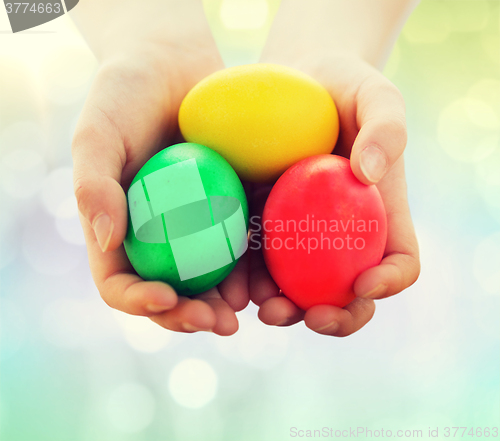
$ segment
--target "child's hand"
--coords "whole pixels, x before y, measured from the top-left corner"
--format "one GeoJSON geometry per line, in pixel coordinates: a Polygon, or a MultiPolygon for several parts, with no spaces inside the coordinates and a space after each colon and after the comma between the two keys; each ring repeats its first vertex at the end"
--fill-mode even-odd
{"type": "MultiPolygon", "coordinates": [[[[372,318],[375,308],[373,300],[397,294],[415,282],[420,270],[418,247],[407,201],[403,159],[402,154],[406,145],[406,130],[404,102],[397,88],[377,70],[357,57],[343,54],[332,54],[314,62],[308,61],[301,65],[294,65],[319,80],[331,94],[338,108],[340,121],[340,136],[334,153],[350,158],[353,171],[360,180],[367,184],[376,183],[384,202],[388,221],[388,237],[384,257],[381,264],[362,273],[355,282],[354,290],[358,298],[344,308],[324,305],[315,306],[304,312],[282,295],[266,269],[261,252],[253,251],[251,256],[250,299],[260,307],[259,316],[264,323],[272,325],[291,325],[303,319],[308,327],[321,334],[346,336],[360,329],[372,318]]],[[[260,215],[269,190],[261,187],[255,191],[252,215],[260,215]]]]}
{"type": "MultiPolygon", "coordinates": [[[[144,281],[133,270],[122,245],[127,229],[127,205],[125,192],[134,176],[146,161],[163,147],[180,141],[177,126],[178,107],[185,95],[200,79],[224,67],[207,24],[203,29],[204,15],[200,2],[198,14],[203,19],[197,20],[194,8],[186,12],[196,29],[185,31],[185,38],[169,40],[168,35],[175,25],[182,27],[182,17],[177,9],[172,17],[164,12],[166,32],[138,36],[133,47],[119,41],[100,49],[103,54],[102,66],[97,75],[79,120],[73,140],[74,176],[75,190],[88,249],[89,262],[94,280],[105,302],[112,307],[130,314],[147,316],[163,327],[176,331],[210,330],[221,335],[230,335],[237,331],[238,324],[234,311],[243,309],[248,304],[246,257],[242,258],[233,272],[221,285],[193,298],[178,297],[172,288],[165,283],[144,281]]],[[[174,2],[175,9],[185,5],[174,2]]],[[[162,28],[158,23],[151,23],[152,27],[162,28]]]]}

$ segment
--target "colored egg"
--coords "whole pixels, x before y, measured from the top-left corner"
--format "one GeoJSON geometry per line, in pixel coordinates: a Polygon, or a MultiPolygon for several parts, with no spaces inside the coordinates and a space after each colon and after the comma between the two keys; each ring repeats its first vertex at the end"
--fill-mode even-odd
{"type": "Polygon", "coordinates": [[[224,158],[214,151],[202,145],[191,143],[183,143],[166,148],[155,155],[142,167],[133,180],[127,194],[129,217],[128,229],[124,244],[127,255],[136,272],[145,280],[157,280],[169,283],[180,295],[194,295],[205,291],[217,285],[229,274],[247,247],[248,208],[244,189],[237,175],[224,158]]]}
{"type": "Polygon", "coordinates": [[[320,83],[298,70],[274,64],[253,64],[229,68],[210,75],[195,86],[185,97],[179,111],[179,126],[185,140],[205,145],[221,154],[231,165],[242,179],[253,182],[273,182],[289,167],[300,160],[313,155],[332,152],[338,137],[339,125],[337,110],[331,96],[320,83]]]}
{"type": "Polygon", "coordinates": [[[272,189],[265,206],[262,221],[262,246],[265,260],[271,275],[284,294],[298,306],[305,310],[315,305],[326,304],[343,307],[350,303],[355,297],[353,286],[355,279],[364,271],[379,264],[383,256],[387,238],[387,226],[386,215],[382,199],[376,187],[363,185],[353,174],[348,159],[333,155],[318,155],[301,161],[293,166],[282,175],[272,189]]]}

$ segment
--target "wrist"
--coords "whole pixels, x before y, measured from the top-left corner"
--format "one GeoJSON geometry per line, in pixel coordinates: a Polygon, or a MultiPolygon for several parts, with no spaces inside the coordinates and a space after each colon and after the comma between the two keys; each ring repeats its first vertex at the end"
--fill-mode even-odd
{"type": "Polygon", "coordinates": [[[354,55],[375,67],[381,69],[406,19],[419,0],[345,0],[340,1],[326,0],[283,0],[270,32],[267,44],[263,52],[263,59],[268,59],[271,53],[284,59],[305,58],[310,54],[341,53],[354,55]]]}

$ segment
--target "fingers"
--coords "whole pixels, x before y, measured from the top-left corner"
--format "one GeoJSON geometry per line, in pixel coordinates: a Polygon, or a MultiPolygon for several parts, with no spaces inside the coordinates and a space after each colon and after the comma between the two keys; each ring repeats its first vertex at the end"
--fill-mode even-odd
{"type": "Polygon", "coordinates": [[[231,307],[221,296],[217,288],[212,288],[211,290],[193,297],[186,297],[180,296],[176,307],[166,312],[150,316],[151,320],[163,327],[173,331],[190,333],[200,331],[208,331],[223,336],[228,336],[234,334],[238,329],[238,322],[234,311],[231,307]]]}
{"type": "Polygon", "coordinates": [[[249,292],[250,299],[254,303],[259,306],[269,299],[278,295],[280,290],[272,278],[267,268],[261,250],[250,250],[250,269],[249,292]]]}
{"type": "MultiPolygon", "coordinates": [[[[319,333],[327,335],[346,336],[355,332],[365,325],[373,316],[375,309],[373,300],[356,299],[344,309],[328,305],[321,305],[310,308],[307,312],[299,308],[290,300],[280,293],[280,289],[273,280],[267,269],[261,250],[258,246],[260,237],[256,220],[251,223],[256,229],[252,234],[249,247],[250,257],[250,276],[249,285],[250,299],[259,306],[258,318],[265,324],[279,326],[289,326],[303,320],[309,328],[319,333]]],[[[255,192],[252,201],[253,212],[260,214],[270,189],[255,192]]]]}
{"type": "MultiPolygon", "coordinates": [[[[75,192],[84,229],[93,277],[103,299],[109,306],[130,314],[148,316],[162,326],[175,331],[192,332],[200,330],[211,331],[224,335],[229,335],[237,331],[238,325],[234,312],[215,289],[195,298],[178,298],[173,288],[163,282],[144,282],[133,270],[122,245],[127,229],[127,204],[123,185],[127,185],[140,167],[158,150],[162,140],[171,132],[176,133],[171,111],[176,107],[169,100],[169,92],[166,88],[167,80],[145,71],[143,67],[136,67],[133,60],[125,66],[107,66],[101,72],[95,82],[87,100],[74,135],[73,146],[75,192]]],[[[248,302],[248,294],[244,259],[226,283],[225,295],[235,308],[243,308],[248,302]],[[228,288],[234,287],[239,281],[245,286],[238,292],[230,293],[228,288]]]]}
{"type": "Polygon", "coordinates": [[[72,144],[74,168],[74,189],[78,204],[79,211],[91,226],[102,251],[114,250],[122,243],[126,233],[126,214],[127,206],[125,194],[119,183],[126,160],[126,156],[122,133],[96,105],[92,100],[91,94],[77,126],[72,144]]]}
{"type": "Polygon", "coordinates": [[[150,316],[150,320],[167,329],[178,332],[186,332],[190,333],[200,331],[212,331],[216,324],[217,320],[216,314],[210,305],[203,301],[198,299],[193,299],[185,297],[179,297],[178,303],[175,309],[161,314],[150,316]]]}
{"type": "Polygon", "coordinates": [[[412,285],[418,278],[420,271],[420,266],[418,245],[407,202],[403,158],[401,157],[386,177],[378,186],[384,201],[387,214],[388,226],[388,236],[385,256],[380,264],[362,273],[355,282],[354,291],[358,297],[377,299],[391,296],[400,292],[412,285]]]}
{"type": "Polygon", "coordinates": [[[353,145],[350,158],[353,172],[360,181],[368,185],[378,183],[402,154],[405,148],[407,140],[407,134],[405,116],[405,105],[401,94],[397,88],[379,72],[375,71],[364,79],[357,90],[355,98],[356,104],[356,119],[359,130],[353,145]]]}
{"type": "Polygon", "coordinates": [[[122,244],[126,231],[126,197],[121,185],[126,181],[130,181],[132,176],[158,146],[163,134],[167,112],[163,102],[152,92],[157,86],[154,75],[130,63],[126,65],[116,63],[105,66],[100,70],[89,94],[76,128],[72,145],[74,168],[74,184],[79,210],[91,225],[102,251],[113,250],[122,244]]]}
{"type": "Polygon", "coordinates": [[[99,246],[89,223],[82,216],[82,223],[87,242],[90,266],[98,289],[104,301],[111,307],[129,314],[147,316],[158,324],[168,329],[181,332],[212,331],[221,335],[230,335],[238,330],[238,323],[233,310],[221,297],[215,288],[194,298],[178,296],[170,286],[162,282],[143,281],[134,271],[122,246],[114,250],[103,253],[99,246]]]}
{"type": "Polygon", "coordinates": [[[199,301],[203,301],[212,308],[216,318],[215,324],[212,326],[211,330],[215,333],[222,336],[226,336],[234,334],[238,329],[238,322],[234,311],[228,303],[224,300],[222,298],[217,288],[212,288],[212,289],[202,294],[195,296],[199,301]]]}
{"type": "Polygon", "coordinates": [[[132,61],[124,64],[115,63],[106,65],[100,70],[89,94],[75,131],[72,147],[74,166],[74,187],[87,245],[90,266],[95,283],[103,299],[109,306],[130,314],[151,316],[175,308],[177,304],[177,295],[171,287],[161,282],[145,282],[133,270],[122,245],[127,229],[127,204],[124,190],[121,185],[127,174],[131,175],[155,148],[161,136],[160,123],[164,118],[163,105],[152,92],[157,85],[150,73],[145,73],[145,69],[139,68],[132,61]]]}
{"type": "Polygon", "coordinates": [[[259,309],[258,316],[262,322],[269,325],[282,326],[289,326],[301,321],[304,317],[305,312],[299,308],[291,301],[282,295],[270,297],[263,303],[259,309]]]}
{"type": "Polygon", "coordinates": [[[121,186],[116,180],[109,176],[99,176],[95,174],[83,176],[77,168],[74,173],[75,179],[75,193],[78,203],[79,211],[91,226],[96,239],[102,251],[114,250],[121,245],[125,237],[127,228],[127,204],[125,194],[121,186]]]}
{"type": "Polygon", "coordinates": [[[148,316],[166,311],[174,308],[178,302],[176,292],[169,285],[159,282],[146,282],[134,273],[118,273],[112,275],[106,279],[102,297],[110,307],[134,315],[139,315],[148,316]]]}
{"type": "Polygon", "coordinates": [[[185,297],[180,297],[177,306],[173,309],[164,313],[151,316],[150,319],[161,326],[173,331],[190,333],[198,331],[206,331],[213,332],[222,336],[228,336],[234,334],[238,329],[238,322],[235,313],[228,303],[224,301],[216,287],[204,293],[191,298],[185,297]]]}
{"type": "Polygon", "coordinates": [[[250,300],[257,305],[260,306],[267,300],[278,295],[280,291],[270,274],[265,263],[262,252],[262,232],[261,219],[263,210],[268,196],[272,186],[255,186],[252,193],[251,202],[250,206],[252,215],[250,219],[251,228],[248,253],[249,257],[249,268],[250,276],[248,285],[250,300]]]}
{"type": "Polygon", "coordinates": [[[357,298],[344,308],[340,308],[328,305],[320,305],[310,308],[305,314],[304,321],[307,327],[320,334],[342,337],[347,336],[361,329],[373,317],[375,310],[375,304],[372,300],[357,298]]]}
{"type": "Polygon", "coordinates": [[[80,213],[80,217],[86,241],[90,267],[94,280],[103,300],[111,307],[130,314],[148,316],[174,308],[177,303],[177,296],[175,292],[169,285],[159,282],[146,282],[136,274],[128,259],[128,258],[122,245],[113,251],[103,252],[100,247],[89,222],[80,213]]]}
{"type": "Polygon", "coordinates": [[[397,294],[412,285],[417,280],[420,269],[418,258],[410,254],[396,253],[387,257],[382,260],[381,264],[364,272],[356,281],[354,289],[357,295],[363,298],[378,299],[388,297],[397,294]]]}
{"type": "Polygon", "coordinates": [[[248,286],[249,282],[248,253],[247,251],[239,260],[232,272],[218,285],[218,290],[223,300],[235,311],[240,311],[248,305],[249,301],[249,291],[248,286]]]}
{"type": "Polygon", "coordinates": [[[375,304],[373,300],[357,298],[344,308],[340,308],[329,305],[320,305],[314,306],[306,311],[300,309],[284,296],[279,296],[268,299],[260,308],[258,315],[262,322],[269,325],[284,326],[288,326],[297,323],[303,319],[307,327],[320,334],[341,337],[347,336],[357,331],[367,324],[373,316],[375,311],[375,304]]]}

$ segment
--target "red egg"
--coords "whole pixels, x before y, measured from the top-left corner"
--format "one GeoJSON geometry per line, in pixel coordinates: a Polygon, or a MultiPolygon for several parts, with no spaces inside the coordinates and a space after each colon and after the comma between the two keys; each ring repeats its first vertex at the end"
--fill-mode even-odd
{"type": "Polygon", "coordinates": [[[298,306],[305,310],[315,305],[326,304],[343,307],[350,303],[355,297],[353,286],[355,279],[364,271],[379,264],[383,256],[387,238],[387,219],[382,199],[376,187],[364,185],[354,176],[348,159],[333,155],[319,155],[304,159],[288,169],[275,184],[266,203],[262,220],[262,247],[266,263],[271,275],[284,294],[298,306]]]}

